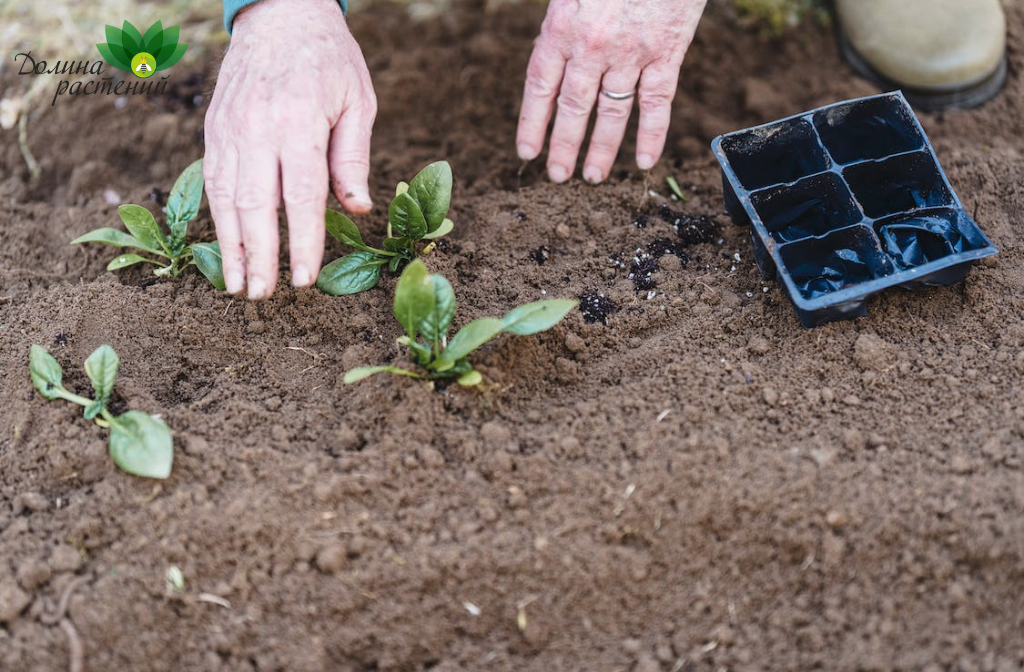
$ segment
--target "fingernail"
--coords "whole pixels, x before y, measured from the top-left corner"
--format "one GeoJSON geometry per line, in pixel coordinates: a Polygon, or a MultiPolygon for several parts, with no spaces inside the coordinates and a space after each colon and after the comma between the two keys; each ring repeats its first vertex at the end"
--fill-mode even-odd
{"type": "Polygon", "coordinates": [[[535,159],[539,153],[530,145],[525,143],[521,143],[517,145],[517,150],[519,158],[525,161],[529,161],[535,159]]]}
{"type": "Polygon", "coordinates": [[[244,275],[239,272],[236,271],[228,273],[225,277],[225,281],[226,291],[231,294],[239,294],[244,290],[245,282],[244,275]]]}
{"type": "Polygon", "coordinates": [[[600,183],[603,178],[601,170],[595,166],[586,166],[583,174],[585,181],[595,185],[600,183]]]}
{"type": "Polygon", "coordinates": [[[248,295],[248,299],[255,300],[263,299],[266,295],[267,287],[265,282],[260,278],[254,277],[249,280],[248,287],[249,288],[248,295]]]}
{"type": "Polygon", "coordinates": [[[368,208],[372,207],[372,202],[368,192],[362,188],[354,188],[345,195],[352,200],[357,205],[368,208]]]}
{"type": "Polygon", "coordinates": [[[548,167],[548,173],[551,180],[556,183],[564,183],[569,177],[569,173],[567,169],[560,165],[555,164],[548,167]]]}
{"type": "Polygon", "coordinates": [[[292,283],[294,287],[307,287],[310,283],[310,274],[308,269],[303,265],[298,265],[292,268],[292,283]]]}
{"type": "Polygon", "coordinates": [[[642,170],[650,170],[655,164],[654,157],[648,154],[639,154],[637,157],[637,163],[638,167],[642,170]]]}

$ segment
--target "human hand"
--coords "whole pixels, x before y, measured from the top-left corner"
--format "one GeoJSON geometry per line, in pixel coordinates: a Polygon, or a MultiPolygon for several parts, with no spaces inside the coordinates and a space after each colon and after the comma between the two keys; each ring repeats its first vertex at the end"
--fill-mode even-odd
{"type": "Polygon", "coordinates": [[[549,177],[558,184],[572,177],[593,107],[597,102],[597,117],[584,166],[583,179],[595,184],[607,178],[622,142],[633,105],[633,97],[610,97],[601,92],[625,94],[636,91],[640,112],[636,157],[638,167],[645,171],[655,166],[664,148],[680,68],[707,0],[552,0],[529,63],[517,135],[518,156],[529,161],[540,155],[557,98],[557,113],[551,134],[547,166],[549,177]]]}
{"type": "Polygon", "coordinates": [[[352,213],[367,213],[371,207],[368,186],[370,136],[377,107],[369,72],[336,0],[263,0],[240,11],[234,20],[232,37],[205,121],[205,182],[220,245],[227,292],[239,295],[247,285],[249,299],[265,299],[273,293],[278,273],[278,210],[282,194],[287,214],[292,285],[310,286],[318,275],[324,252],[324,216],[329,184],[344,207],[352,213]]]}

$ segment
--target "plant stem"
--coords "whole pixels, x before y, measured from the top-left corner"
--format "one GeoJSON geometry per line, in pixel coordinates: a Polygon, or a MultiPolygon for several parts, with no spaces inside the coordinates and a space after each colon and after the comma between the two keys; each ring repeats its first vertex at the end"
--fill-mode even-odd
{"type": "Polygon", "coordinates": [[[53,391],[61,398],[81,406],[86,407],[92,404],[93,400],[75,394],[62,387],[54,387],[53,391]]]}

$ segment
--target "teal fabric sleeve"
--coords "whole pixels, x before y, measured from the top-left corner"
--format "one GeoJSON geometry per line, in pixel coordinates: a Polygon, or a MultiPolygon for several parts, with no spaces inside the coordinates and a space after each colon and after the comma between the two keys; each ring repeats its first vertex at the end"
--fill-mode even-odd
{"type": "MultiPolygon", "coordinates": [[[[230,35],[232,28],[232,24],[235,16],[240,10],[249,5],[259,1],[260,0],[223,0],[224,24],[227,31],[230,35]]],[[[347,0],[339,0],[340,5],[343,12],[347,14],[347,0]]]]}

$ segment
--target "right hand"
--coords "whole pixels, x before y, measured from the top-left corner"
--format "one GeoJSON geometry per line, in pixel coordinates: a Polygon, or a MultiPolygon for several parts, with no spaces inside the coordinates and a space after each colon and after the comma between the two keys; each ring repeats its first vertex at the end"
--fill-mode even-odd
{"type": "Polygon", "coordinates": [[[205,182],[222,254],[227,292],[239,295],[247,286],[249,299],[266,299],[273,293],[278,273],[278,208],[283,195],[288,225],[292,285],[309,286],[315,282],[324,255],[324,215],[329,185],[342,205],[351,213],[367,213],[372,206],[368,186],[370,137],[376,113],[376,100],[367,66],[336,0],[263,0],[244,9],[235,16],[232,37],[205,121],[205,182]]]}

